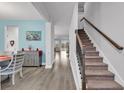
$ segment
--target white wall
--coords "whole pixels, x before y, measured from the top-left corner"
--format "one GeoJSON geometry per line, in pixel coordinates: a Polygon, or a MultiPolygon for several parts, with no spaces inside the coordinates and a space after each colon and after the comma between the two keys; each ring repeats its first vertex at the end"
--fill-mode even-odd
{"type": "Polygon", "coordinates": [[[83,27],[83,21],[79,21],[84,17],[84,12],[79,12],[78,15],[78,29],[83,29],[84,25],[83,27]]]}
{"type": "Polygon", "coordinates": [[[68,25],[66,26],[61,24],[56,24],[55,27],[55,35],[57,36],[61,36],[59,37],[63,36],[67,36],[69,34],[68,30],[67,26],[68,27],[68,25]]]}
{"type": "MultiPolygon", "coordinates": [[[[120,45],[124,46],[124,30],[123,32],[124,26],[123,27],[124,21],[124,3],[120,2],[122,3],[85,3],[85,17],[90,21],[103,32],[120,45]]],[[[96,48],[99,49],[102,55],[103,57],[104,55],[104,62],[108,63],[109,65],[109,70],[110,70],[116,74],[115,79],[117,81],[123,85],[124,87],[124,72],[123,74],[124,68],[124,55],[123,51],[119,51],[114,47],[103,37],[98,33],[89,25],[86,22],[85,25],[85,29],[87,32],[95,42],[98,47],[96,48]]]]}
{"type": "Polygon", "coordinates": [[[76,37],[75,30],[78,29],[78,4],[76,3],[74,8],[72,18],[70,27],[69,32],[69,47],[70,45],[69,50],[69,58],[71,66],[71,67],[73,74],[76,86],[77,89],[81,89],[81,82],[79,70],[77,62],[76,53],[76,37]]]}
{"type": "Polygon", "coordinates": [[[53,63],[54,59],[54,37],[53,39],[54,35],[54,32],[52,32],[54,29],[53,24],[52,24],[49,22],[47,22],[46,25],[46,64],[45,68],[48,69],[52,68],[53,63]]]}
{"type": "Polygon", "coordinates": [[[51,53],[52,51],[51,55],[52,59],[52,65],[54,61],[55,62],[54,56],[54,52],[55,40],[54,41],[55,33],[55,28],[54,23],[52,23],[51,28],[51,50],[52,48],[51,53]]]}

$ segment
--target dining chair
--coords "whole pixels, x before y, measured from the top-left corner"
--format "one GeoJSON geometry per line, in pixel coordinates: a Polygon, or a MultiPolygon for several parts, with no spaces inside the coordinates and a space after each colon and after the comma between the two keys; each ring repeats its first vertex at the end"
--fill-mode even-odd
{"type": "Polygon", "coordinates": [[[21,79],[23,76],[22,72],[22,68],[24,60],[24,52],[19,51],[16,53],[13,52],[11,56],[11,61],[10,62],[6,67],[2,68],[1,67],[0,73],[1,77],[3,75],[12,75],[12,85],[15,85],[15,74],[19,72],[20,74],[21,79]]]}

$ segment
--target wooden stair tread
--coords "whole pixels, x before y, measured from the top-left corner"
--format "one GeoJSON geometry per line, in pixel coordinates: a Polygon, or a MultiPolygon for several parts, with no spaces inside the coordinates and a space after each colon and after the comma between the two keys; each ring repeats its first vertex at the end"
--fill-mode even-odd
{"type": "Polygon", "coordinates": [[[123,87],[115,81],[111,80],[100,80],[102,81],[98,80],[87,80],[87,84],[85,85],[87,85],[87,89],[94,90],[119,90],[123,89],[123,87]]]}
{"type": "Polygon", "coordinates": [[[85,53],[95,53],[99,54],[99,52],[97,51],[85,51],[85,53]]]}
{"type": "Polygon", "coordinates": [[[91,46],[86,46],[83,48],[95,48],[97,47],[91,46]]]}
{"type": "Polygon", "coordinates": [[[109,76],[113,76],[115,75],[111,72],[107,70],[85,70],[86,76],[92,76],[90,75],[99,76],[97,75],[102,76],[102,75],[109,76]]]}
{"type": "Polygon", "coordinates": [[[86,52],[95,52],[97,50],[86,50],[86,52]]]}
{"type": "Polygon", "coordinates": [[[108,65],[102,62],[85,62],[86,70],[108,70],[108,65]]]}
{"type": "Polygon", "coordinates": [[[99,56],[99,52],[93,51],[91,52],[85,52],[85,55],[88,56],[99,56]]]}
{"type": "Polygon", "coordinates": [[[85,56],[85,58],[102,58],[104,57],[96,56],[85,56]]]}
{"type": "Polygon", "coordinates": [[[89,65],[96,66],[106,66],[108,65],[102,62],[85,62],[86,67],[87,66],[89,65]]]}

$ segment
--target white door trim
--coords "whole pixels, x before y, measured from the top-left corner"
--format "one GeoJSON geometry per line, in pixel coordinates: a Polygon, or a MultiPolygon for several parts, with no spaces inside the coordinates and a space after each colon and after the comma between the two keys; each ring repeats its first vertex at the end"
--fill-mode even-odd
{"type": "Polygon", "coordinates": [[[4,43],[5,41],[4,46],[4,51],[8,50],[7,49],[6,47],[7,41],[7,36],[6,38],[7,34],[7,28],[8,26],[17,27],[18,28],[17,35],[18,35],[17,38],[17,50],[19,50],[19,26],[15,25],[6,25],[4,28],[4,43]]]}

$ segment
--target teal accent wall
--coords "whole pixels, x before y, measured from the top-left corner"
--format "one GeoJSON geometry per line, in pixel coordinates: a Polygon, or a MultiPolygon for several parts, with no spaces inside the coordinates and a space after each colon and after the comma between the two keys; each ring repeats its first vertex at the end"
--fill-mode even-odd
{"type": "Polygon", "coordinates": [[[3,51],[4,49],[4,40],[5,42],[4,38],[4,34],[5,26],[10,25],[18,26],[19,28],[19,49],[21,50],[23,48],[28,48],[29,45],[31,45],[33,49],[40,48],[41,48],[43,52],[42,61],[43,62],[45,62],[45,25],[46,21],[40,20],[0,20],[0,50],[3,51]],[[26,38],[26,31],[41,31],[41,40],[39,41],[27,41],[26,38]]]}

